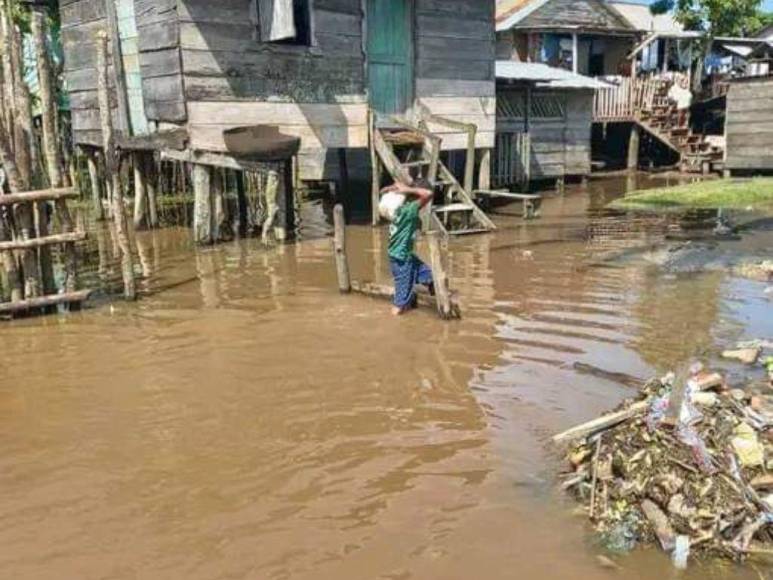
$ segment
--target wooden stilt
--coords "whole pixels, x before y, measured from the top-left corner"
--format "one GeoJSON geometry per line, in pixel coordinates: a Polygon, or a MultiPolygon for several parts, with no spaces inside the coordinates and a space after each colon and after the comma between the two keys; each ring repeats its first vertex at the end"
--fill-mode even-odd
{"type": "Polygon", "coordinates": [[[213,243],[212,220],[213,211],[211,190],[212,170],[210,166],[194,164],[193,169],[194,205],[194,239],[196,243],[205,245],[213,243]]]}
{"type": "Polygon", "coordinates": [[[133,223],[135,230],[141,229],[146,223],[147,189],[146,174],[144,164],[144,156],[142,152],[135,152],[133,156],[134,196],[134,208],[133,223]]]}
{"type": "Polygon", "coordinates": [[[346,251],[345,224],[344,209],[341,204],[337,204],[334,209],[334,248],[339,289],[341,293],[349,293],[351,289],[350,273],[346,251]]]}
{"type": "Polygon", "coordinates": [[[640,130],[639,126],[635,122],[632,126],[629,141],[628,147],[627,168],[630,170],[634,170],[638,169],[639,165],[640,130]]]}
{"type": "Polygon", "coordinates": [[[104,219],[104,208],[102,202],[102,183],[100,178],[98,166],[96,160],[96,155],[92,152],[87,153],[87,162],[91,192],[92,207],[96,219],[100,221],[104,219]]]}
{"type": "Polygon", "coordinates": [[[492,149],[483,149],[480,155],[479,174],[478,182],[479,186],[478,188],[484,190],[491,190],[491,161],[492,149]]]}
{"type": "Polygon", "coordinates": [[[50,186],[54,188],[64,186],[63,162],[59,146],[58,113],[56,99],[56,91],[53,80],[52,66],[47,48],[46,9],[44,5],[32,4],[31,9],[31,28],[35,46],[37,67],[39,82],[40,99],[42,107],[42,138],[50,186]]]}
{"type": "Polygon", "coordinates": [[[443,262],[439,233],[435,231],[427,232],[426,236],[430,253],[431,266],[433,274],[435,292],[436,296],[438,314],[444,319],[450,319],[453,315],[447,276],[443,262]]]}
{"type": "Polygon", "coordinates": [[[279,176],[276,170],[272,170],[267,173],[265,187],[264,191],[266,204],[266,209],[267,215],[262,228],[262,240],[264,244],[268,244],[270,239],[270,235],[273,230],[275,236],[277,236],[277,229],[275,225],[277,222],[277,218],[279,211],[278,201],[279,185],[279,176]]]}
{"type": "Polygon", "coordinates": [[[238,212],[237,210],[238,221],[237,226],[234,228],[238,234],[238,235],[242,237],[246,235],[248,226],[248,206],[245,188],[245,176],[243,171],[236,170],[236,184],[237,202],[238,212]]]}
{"type": "Polygon", "coordinates": [[[226,240],[230,238],[230,234],[225,203],[224,192],[223,171],[218,168],[213,171],[211,186],[212,198],[212,217],[213,221],[212,228],[213,241],[217,242],[226,240]]]}
{"type": "MultiPolygon", "coordinates": [[[[9,299],[13,302],[17,302],[23,300],[24,296],[24,288],[15,254],[9,250],[1,254],[3,264],[10,293],[9,299]]],[[[0,241],[6,242],[12,240],[11,230],[10,225],[7,220],[2,214],[2,208],[0,208],[0,241]]]]}
{"type": "Polygon", "coordinates": [[[147,196],[148,216],[149,227],[153,229],[158,228],[159,224],[158,211],[158,204],[157,195],[159,187],[159,174],[155,160],[152,155],[146,155],[144,160],[145,164],[147,196]]]}
{"type": "Polygon", "coordinates": [[[122,272],[124,287],[124,294],[127,300],[136,300],[136,286],[134,275],[133,258],[128,236],[128,225],[124,208],[123,197],[119,174],[121,168],[114,145],[114,137],[108,87],[107,46],[107,35],[102,32],[97,35],[97,80],[101,125],[106,171],[111,184],[112,204],[113,219],[115,223],[117,239],[121,254],[122,272]]]}
{"type": "MultiPolygon", "coordinates": [[[[47,295],[55,293],[56,291],[52,259],[49,245],[43,245],[38,249],[41,276],[42,290],[42,294],[47,295]]],[[[40,201],[35,206],[38,240],[44,240],[49,238],[50,225],[49,210],[48,202],[40,201]]]]}
{"type": "Polygon", "coordinates": [[[372,111],[369,114],[370,153],[372,177],[371,182],[371,195],[372,225],[377,226],[380,222],[379,207],[381,183],[381,163],[375,147],[376,132],[375,123],[375,117],[372,111]]]}
{"type": "Polygon", "coordinates": [[[290,161],[286,161],[281,164],[278,175],[278,193],[276,202],[278,208],[274,230],[276,239],[280,241],[285,241],[292,238],[294,234],[295,224],[294,194],[292,178],[292,171],[290,161]]]}

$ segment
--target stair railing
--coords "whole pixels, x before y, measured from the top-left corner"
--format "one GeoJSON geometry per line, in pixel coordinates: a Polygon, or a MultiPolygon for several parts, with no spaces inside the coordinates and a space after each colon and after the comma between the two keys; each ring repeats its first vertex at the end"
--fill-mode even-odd
{"type": "Polygon", "coordinates": [[[430,123],[450,129],[455,132],[467,134],[466,160],[465,164],[464,187],[467,192],[472,192],[474,187],[475,155],[476,150],[477,124],[461,122],[433,114],[426,106],[420,106],[419,111],[420,121],[425,127],[430,123]]]}

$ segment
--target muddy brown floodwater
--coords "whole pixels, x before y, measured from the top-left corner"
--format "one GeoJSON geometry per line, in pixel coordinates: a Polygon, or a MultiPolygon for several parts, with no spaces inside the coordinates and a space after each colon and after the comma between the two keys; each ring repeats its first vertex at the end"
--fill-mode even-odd
{"type": "MultiPolygon", "coordinates": [[[[318,203],[304,206],[304,242],[265,251],[255,239],[194,252],[186,229],[170,229],[136,236],[147,296],[136,304],[101,301],[78,315],[2,323],[0,335],[0,577],[12,579],[142,580],[286,579],[370,579],[630,578],[659,580],[676,576],[667,558],[651,550],[617,559],[623,570],[614,573],[600,567],[590,528],[555,487],[559,462],[547,442],[550,434],[611,408],[632,391],[625,384],[587,372],[588,367],[645,378],[713,353],[738,339],[773,336],[770,303],[761,284],[718,273],[670,277],[640,262],[598,263],[596,257],[660,237],[672,217],[626,216],[603,209],[627,184],[610,178],[545,201],[542,219],[524,224],[516,206],[497,211],[498,233],[452,241],[450,273],[463,302],[465,320],[448,325],[424,310],[397,321],[385,303],[338,295],[325,210],[318,203]]],[[[349,246],[354,278],[387,282],[384,230],[350,226],[349,246]]],[[[755,570],[717,564],[693,567],[680,578],[760,578],[755,570]]],[[[114,266],[95,257],[111,248],[105,233],[96,231],[85,250],[95,264],[90,278],[110,280],[114,266]]]]}

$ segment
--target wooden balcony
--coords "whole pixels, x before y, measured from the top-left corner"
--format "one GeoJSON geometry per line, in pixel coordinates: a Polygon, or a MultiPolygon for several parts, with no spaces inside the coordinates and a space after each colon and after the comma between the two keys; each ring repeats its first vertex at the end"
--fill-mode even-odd
{"type": "Polygon", "coordinates": [[[666,81],[657,77],[636,78],[626,77],[608,77],[599,79],[609,84],[609,88],[598,89],[594,101],[593,122],[631,122],[640,118],[643,112],[652,112],[660,103],[663,99],[662,90],[666,81]]]}

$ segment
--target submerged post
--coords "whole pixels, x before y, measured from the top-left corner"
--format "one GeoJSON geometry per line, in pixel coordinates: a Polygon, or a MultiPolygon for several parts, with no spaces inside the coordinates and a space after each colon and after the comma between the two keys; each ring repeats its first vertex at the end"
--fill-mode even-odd
{"type": "Polygon", "coordinates": [[[104,210],[101,197],[101,183],[98,166],[95,157],[97,153],[91,152],[87,152],[87,161],[89,177],[91,187],[92,203],[96,218],[99,222],[104,219],[104,210]]]}
{"type": "Polygon", "coordinates": [[[134,277],[133,257],[131,251],[128,235],[128,224],[124,207],[123,194],[120,179],[120,163],[115,147],[108,83],[107,46],[107,34],[102,32],[97,35],[97,77],[98,97],[106,172],[110,185],[113,218],[116,226],[116,235],[121,255],[122,271],[124,287],[124,294],[127,300],[136,300],[136,287],[134,277]]]}
{"type": "Polygon", "coordinates": [[[439,234],[435,231],[426,233],[430,254],[431,268],[433,273],[434,285],[438,313],[442,319],[450,319],[453,315],[450,294],[448,283],[448,279],[443,262],[439,234]]]}
{"type": "Polygon", "coordinates": [[[351,290],[351,285],[350,274],[346,252],[345,227],[345,223],[344,210],[342,204],[337,204],[334,209],[334,248],[339,289],[341,293],[349,293],[351,290]]]}
{"type": "Polygon", "coordinates": [[[141,229],[146,222],[147,190],[147,186],[144,160],[144,156],[142,152],[136,152],[133,156],[134,194],[134,206],[133,225],[136,230],[141,229]]]}
{"type": "Polygon", "coordinates": [[[208,166],[194,163],[192,176],[195,200],[194,201],[194,241],[199,244],[210,244],[214,242],[212,229],[213,215],[211,188],[212,169],[208,166]]]}
{"type": "Polygon", "coordinates": [[[630,170],[634,170],[638,169],[639,163],[640,132],[639,126],[634,122],[632,126],[629,140],[628,149],[627,168],[630,170]]]}

